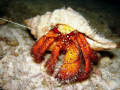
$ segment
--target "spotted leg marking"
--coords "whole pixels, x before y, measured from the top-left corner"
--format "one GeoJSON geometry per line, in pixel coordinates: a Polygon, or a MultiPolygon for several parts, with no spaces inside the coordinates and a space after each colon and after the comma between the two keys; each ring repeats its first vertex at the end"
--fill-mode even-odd
{"type": "Polygon", "coordinates": [[[80,69],[80,65],[81,63],[79,59],[79,51],[74,44],[67,47],[67,53],[65,55],[63,64],[60,69],[57,75],[56,74],[56,78],[60,79],[58,80],[64,80],[62,81],[67,80],[73,79],[72,78],[77,76],[80,70],[78,69],[80,69]]]}
{"type": "Polygon", "coordinates": [[[53,74],[54,69],[57,59],[58,56],[60,51],[60,47],[57,45],[56,45],[53,50],[52,53],[51,57],[47,62],[45,66],[46,68],[47,73],[51,75],[53,74]]]}
{"type": "Polygon", "coordinates": [[[32,49],[32,54],[33,54],[37,53],[39,48],[42,46],[43,46],[44,42],[45,44],[46,39],[48,39],[48,37],[57,37],[59,35],[55,34],[52,30],[45,35],[40,38],[35,44],[32,49]]]}
{"type": "Polygon", "coordinates": [[[54,42],[54,38],[48,38],[41,47],[36,50],[36,53],[33,53],[35,60],[35,62],[39,63],[44,60],[43,57],[44,54],[48,47],[54,42]]]}
{"type": "Polygon", "coordinates": [[[90,55],[90,46],[83,34],[79,33],[78,34],[77,39],[79,44],[82,51],[83,56],[85,61],[85,67],[84,74],[77,79],[80,80],[80,81],[88,77],[89,74],[91,70],[91,66],[90,57],[89,53],[90,55]]]}

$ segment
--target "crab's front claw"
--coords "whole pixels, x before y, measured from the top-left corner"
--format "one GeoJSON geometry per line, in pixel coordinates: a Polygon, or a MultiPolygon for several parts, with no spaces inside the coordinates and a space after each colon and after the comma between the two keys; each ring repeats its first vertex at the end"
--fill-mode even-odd
{"type": "Polygon", "coordinates": [[[45,38],[44,36],[39,40],[37,41],[33,47],[32,52],[33,55],[35,59],[35,62],[39,63],[44,60],[43,56],[45,52],[48,48],[54,41],[54,38],[45,38]]]}
{"type": "Polygon", "coordinates": [[[81,70],[80,71],[81,67],[81,61],[79,55],[80,54],[78,49],[77,49],[75,45],[71,45],[67,47],[67,52],[64,58],[64,60],[63,64],[60,69],[57,75],[56,74],[56,78],[58,78],[58,79],[63,81],[67,80],[71,80],[70,81],[76,77],[79,77],[77,76],[78,74],[81,70]]]}

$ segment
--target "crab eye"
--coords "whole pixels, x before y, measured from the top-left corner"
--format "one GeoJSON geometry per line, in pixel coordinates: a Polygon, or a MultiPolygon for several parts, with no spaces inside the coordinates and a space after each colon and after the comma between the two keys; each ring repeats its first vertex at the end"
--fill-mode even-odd
{"type": "Polygon", "coordinates": [[[53,30],[55,31],[53,32],[55,32],[59,34],[60,34],[60,32],[55,26],[53,30]]]}
{"type": "Polygon", "coordinates": [[[69,33],[68,36],[71,36],[75,34],[73,31],[69,33]]]}

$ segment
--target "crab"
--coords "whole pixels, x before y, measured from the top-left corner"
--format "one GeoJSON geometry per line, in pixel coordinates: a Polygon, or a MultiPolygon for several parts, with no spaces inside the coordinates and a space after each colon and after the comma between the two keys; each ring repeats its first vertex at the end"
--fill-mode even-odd
{"type": "Polygon", "coordinates": [[[34,36],[34,37],[38,39],[37,41],[32,48],[32,53],[35,62],[40,63],[44,61],[44,56],[46,51],[52,51],[52,53],[50,57],[46,62],[45,64],[46,72],[50,75],[52,75],[60,81],[64,82],[65,83],[69,81],[70,82],[80,81],[84,80],[90,76],[90,72],[92,71],[92,62],[95,63],[100,59],[100,55],[97,51],[105,50],[108,49],[112,49],[116,48],[116,44],[115,43],[96,34],[92,28],[89,25],[87,21],[83,16],[76,12],[71,8],[66,8],[68,9],[58,9],[52,12],[48,12],[44,15],[40,16],[37,16],[31,19],[25,20],[25,23],[31,28],[31,32],[34,36]],[[59,60],[58,57],[61,53],[65,54],[63,58],[64,60],[60,66],[59,70],[56,71],[58,72],[54,72],[58,61],[59,60]]]}

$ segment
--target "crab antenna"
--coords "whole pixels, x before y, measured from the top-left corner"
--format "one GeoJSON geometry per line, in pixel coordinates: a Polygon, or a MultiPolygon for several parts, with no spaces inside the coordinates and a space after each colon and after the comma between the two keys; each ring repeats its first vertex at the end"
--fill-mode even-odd
{"type": "Polygon", "coordinates": [[[3,18],[0,18],[2,20],[15,24],[29,29],[36,31],[36,30],[27,26],[17,23],[11,21],[3,18]]]}

